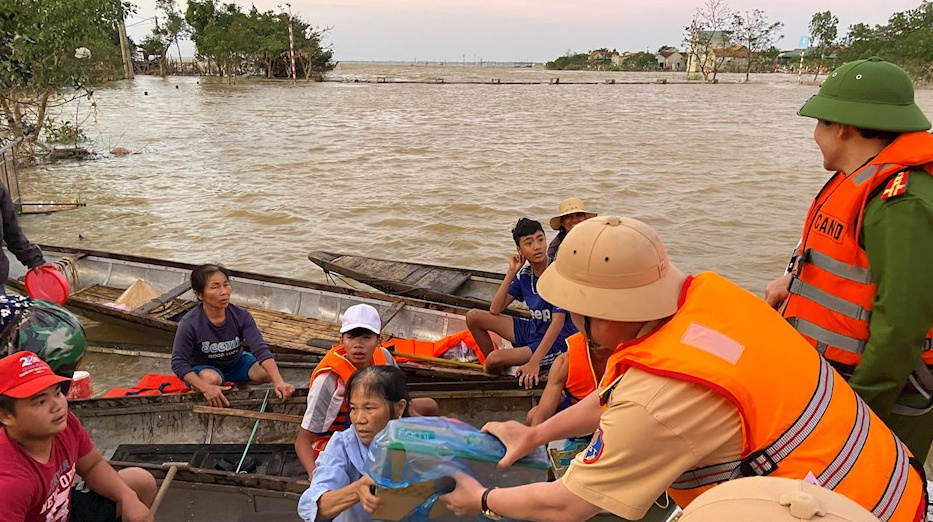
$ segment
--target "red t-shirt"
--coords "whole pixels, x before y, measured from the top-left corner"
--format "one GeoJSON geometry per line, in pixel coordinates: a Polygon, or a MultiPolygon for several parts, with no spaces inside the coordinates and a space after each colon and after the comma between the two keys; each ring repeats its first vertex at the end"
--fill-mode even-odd
{"type": "Polygon", "coordinates": [[[93,444],[76,416],[69,410],[66,429],[54,437],[49,462],[42,465],[26,453],[9,435],[5,429],[0,429],[0,497],[0,522],[51,522],[68,521],[70,514],[70,495],[76,472],[76,461],[93,450],[93,444]]]}

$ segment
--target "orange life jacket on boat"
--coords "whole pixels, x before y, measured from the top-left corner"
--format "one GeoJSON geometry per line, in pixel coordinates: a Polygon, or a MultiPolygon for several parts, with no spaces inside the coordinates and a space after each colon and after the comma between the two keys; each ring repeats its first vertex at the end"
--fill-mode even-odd
{"type": "MultiPolygon", "coordinates": [[[[339,344],[332,347],[313,371],[310,378],[309,386],[313,386],[313,382],[318,375],[326,371],[334,372],[344,384],[348,383],[351,376],[358,369],[346,356],[346,349],[339,344]]],[[[318,452],[322,451],[333,434],[346,429],[350,427],[349,406],[345,398],[335,419],[327,431],[320,433],[314,433],[312,448],[318,452]]],[[[384,349],[380,347],[374,351],[372,365],[389,365],[384,349]]]]}
{"type": "Polygon", "coordinates": [[[587,341],[582,332],[578,332],[566,338],[567,349],[567,378],[561,396],[558,412],[575,404],[596,390],[599,381],[592,363],[587,341]]]}
{"type": "MultiPolygon", "coordinates": [[[[432,357],[440,357],[451,348],[456,346],[462,342],[468,346],[478,357],[480,364],[485,364],[485,356],[479,348],[469,330],[463,330],[436,341],[425,341],[413,339],[395,338],[383,343],[384,347],[400,354],[408,354],[432,357]]],[[[409,361],[403,356],[398,356],[396,361],[409,361]]]]}
{"type": "MultiPolygon", "coordinates": [[[[818,194],[809,211],[806,219],[789,296],[782,308],[783,316],[829,360],[851,366],[858,366],[869,337],[869,322],[876,290],[870,270],[868,256],[858,240],[866,203],[881,190],[903,191],[907,184],[901,173],[912,169],[917,176],[933,172],[933,136],[926,132],[904,133],[867,164],[852,174],[836,173],[818,194]]],[[[933,365],[933,325],[927,333],[922,358],[927,365],[933,365]]]]}
{"type": "Polygon", "coordinates": [[[603,380],[603,397],[610,392],[627,369],[633,367],[653,374],[700,384],[721,394],[735,405],[742,421],[743,459],[685,471],[670,487],[669,493],[682,508],[714,484],[746,476],[767,475],[803,480],[811,471],[820,484],[857,502],[883,521],[904,522],[917,521],[925,508],[923,496],[925,484],[910,463],[908,450],[814,349],[758,297],[715,274],[706,271],[686,283],[681,297],[682,305],[671,319],[647,336],[619,346],[609,360],[603,380]]]}

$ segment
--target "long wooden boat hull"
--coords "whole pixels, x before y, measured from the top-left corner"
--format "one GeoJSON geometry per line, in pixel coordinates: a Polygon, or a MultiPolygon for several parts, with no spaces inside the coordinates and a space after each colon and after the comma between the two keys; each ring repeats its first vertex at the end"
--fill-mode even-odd
{"type": "MultiPolygon", "coordinates": [[[[147,464],[145,458],[114,462],[117,467],[142,465],[158,478],[164,478],[167,467],[156,462],[164,455],[166,461],[189,457],[174,449],[173,445],[230,445],[225,452],[235,456],[249,438],[257,421],[251,418],[196,412],[205,403],[198,393],[185,395],[79,400],[70,402],[70,407],[79,417],[100,451],[107,457],[128,458],[128,451],[115,452],[127,442],[132,442],[131,449],[144,445],[162,444],[166,446],[143,448],[151,454],[147,464]]],[[[296,522],[297,501],[309,482],[295,476],[301,473],[296,462],[283,462],[283,457],[265,457],[271,464],[246,474],[195,466],[178,472],[157,520],[237,520],[247,514],[252,521],[279,522],[296,522]]],[[[488,421],[523,420],[527,410],[535,405],[540,397],[540,390],[515,389],[514,383],[492,382],[482,391],[466,391],[461,383],[412,383],[409,388],[413,397],[431,397],[437,401],[442,415],[458,418],[479,428],[488,421]]],[[[266,402],[264,413],[298,417],[303,413],[308,389],[303,388],[287,403],[266,399],[265,390],[229,392],[230,409],[258,412],[266,402]]],[[[261,445],[254,451],[290,453],[287,446],[293,443],[298,429],[295,417],[284,420],[261,420],[252,443],[261,445]]],[[[673,501],[665,505],[663,496],[642,521],[665,522],[674,510],[673,501]]],[[[590,522],[620,522],[620,517],[604,514],[593,518],[590,522]]],[[[209,462],[193,458],[195,464],[209,466],[209,462]]],[[[184,451],[198,451],[187,446],[184,451]]]]}
{"type": "MultiPolygon", "coordinates": [[[[269,347],[276,353],[301,353],[321,355],[327,352],[320,342],[310,346],[311,339],[336,340],[339,336],[339,322],[342,311],[353,304],[368,303],[390,318],[384,326],[384,336],[436,340],[464,329],[466,309],[406,297],[394,296],[299,280],[233,270],[231,280],[234,287],[233,302],[250,310],[269,347]]],[[[194,265],[171,261],[97,251],[40,245],[46,260],[57,265],[67,278],[72,290],[65,306],[95,320],[121,323],[147,329],[163,339],[173,336],[179,321],[198,302],[190,290],[172,295],[172,290],[184,286],[194,265]],[[167,295],[164,304],[144,313],[117,308],[112,305],[127,288],[140,278],[167,295]]],[[[406,371],[421,379],[440,380],[462,379],[479,380],[491,378],[479,371],[420,364],[405,366],[406,371]]],[[[26,268],[17,263],[11,263],[8,285],[21,291],[26,268]]]]}
{"type": "MultiPolygon", "coordinates": [[[[506,275],[500,273],[419,263],[389,260],[322,251],[312,251],[307,258],[326,272],[333,272],[365,284],[389,294],[410,296],[435,302],[470,308],[487,309],[506,275]]],[[[526,316],[528,311],[516,303],[505,312],[512,315],[526,316]]]]}
{"type": "MultiPolygon", "coordinates": [[[[187,394],[70,400],[70,406],[103,454],[109,457],[119,445],[131,441],[138,444],[241,444],[250,439],[256,419],[202,412],[205,402],[200,393],[187,394]]],[[[541,390],[526,390],[517,388],[513,381],[493,381],[471,385],[461,382],[439,383],[413,383],[409,385],[412,397],[429,397],[437,400],[441,415],[457,418],[479,427],[486,422],[496,420],[524,420],[527,411],[537,403],[541,390]]],[[[226,392],[232,410],[250,410],[258,412],[265,402],[265,413],[286,415],[291,422],[262,421],[253,442],[263,444],[293,442],[297,435],[298,421],[306,410],[307,388],[300,388],[288,402],[282,403],[267,389],[226,392]]]]}

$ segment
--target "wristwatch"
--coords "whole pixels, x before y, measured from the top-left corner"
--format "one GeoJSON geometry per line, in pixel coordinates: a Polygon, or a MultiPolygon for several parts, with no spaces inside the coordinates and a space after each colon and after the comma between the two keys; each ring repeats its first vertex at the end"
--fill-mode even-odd
{"type": "Polygon", "coordinates": [[[482,514],[488,518],[492,520],[499,520],[503,518],[503,517],[490,509],[487,503],[489,493],[493,490],[498,488],[494,487],[488,487],[483,493],[481,499],[481,504],[482,514]]]}

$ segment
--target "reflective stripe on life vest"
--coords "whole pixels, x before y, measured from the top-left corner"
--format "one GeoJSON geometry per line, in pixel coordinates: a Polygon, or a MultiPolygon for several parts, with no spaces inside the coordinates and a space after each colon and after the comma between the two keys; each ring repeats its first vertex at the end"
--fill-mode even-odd
{"type": "Polygon", "coordinates": [[[671,486],[674,489],[691,489],[748,476],[766,476],[777,468],[777,464],[785,458],[808,437],[827,411],[834,386],[834,374],[826,361],[821,359],[820,377],[815,391],[810,401],[798,419],[784,434],[768,447],[744,459],[691,470],[678,477],[671,486]]]}
{"type": "Polygon", "coordinates": [[[619,379],[629,368],[700,385],[721,395],[734,405],[742,422],[741,459],[683,470],[668,492],[682,508],[719,482],[747,476],[765,475],[802,480],[812,473],[822,485],[848,497],[887,522],[913,522],[923,503],[923,486],[919,473],[909,470],[905,447],[803,337],[758,297],[712,273],[703,273],[688,281],[678,311],[650,334],[620,346],[610,358],[602,381],[604,389],[615,385],[613,400],[624,399],[625,379],[619,379]]]}
{"type": "MultiPolygon", "coordinates": [[[[877,291],[868,258],[860,239],[866,204],[888,184],[898,180],[897,176],[905,172],[918,176],[933,175],[933,136],[926,132],[903,133],[866,165],[850,174],[838,172],[827,182],[810,207],[804,226],[788,297],[781,309],[782,314],[822,354],[830,361],[853,367],[858,365],[869,339],[869,326],[873,304],[877,291]]],[[[933,325],[925,334],[923,361],[933,367],[933,325]]]]}

